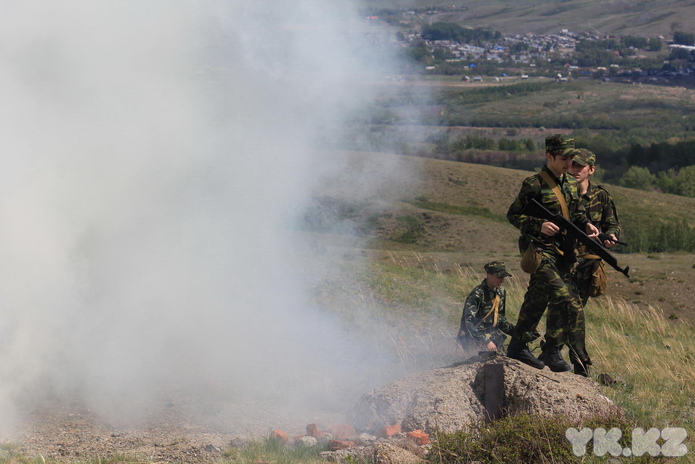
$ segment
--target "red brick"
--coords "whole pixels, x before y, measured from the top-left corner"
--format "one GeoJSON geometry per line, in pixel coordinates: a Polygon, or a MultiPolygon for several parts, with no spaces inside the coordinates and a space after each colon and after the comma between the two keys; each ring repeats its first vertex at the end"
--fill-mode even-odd
{"type": "Polygon", "coordinates": [[[429,435],[422,430],[418,429],[413,431],[407,432],[406,436],[409,440],[414,441],[417,445],[422,446],[426,445],[426,444],[430,443],[430,439],[429,435]]]}
{"type": "Polygon", "coordinates": [[[270,435],[271,440],[272,439],[277,440],[283,443],[287,443],[289,439],[289,435],[283,431],[281,430],[273,430],[270,435]]]}
{"type": "Polygon", "coordinates": [[[336,439],[340,440],[349,439],[355,437],[357,434],[354,428],[347,424],[336,424],[328,426],[328,430],[331,435],[336,439]]]}
{"type": "Polygon", "coordinates": [[[392,425],[384,427],[384,428],[378,431],[376,435],[385,438],[387,438],[397,434],[401,433],[401,423],[397,423],[392,425]]]}
{"type": "Polygon", "coordinates": [[[351,441],[333,440],[332,439],[329,443],[329,448],[331,451],[335,451],[348,448],[356,446],[355,445],[355,443],[351,441]]]}

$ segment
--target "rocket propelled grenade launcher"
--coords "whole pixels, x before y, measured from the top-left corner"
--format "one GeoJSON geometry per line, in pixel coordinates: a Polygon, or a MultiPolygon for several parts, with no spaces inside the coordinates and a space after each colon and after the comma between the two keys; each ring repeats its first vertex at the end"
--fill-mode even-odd
{"type": "Polygon", "coordinates": [[[612,267],[629,278],[629,267],[621,268],[618,264],[617,259],[601,244],[590,237],[572,222],[564,218],[562,215],[553,213],[546,208],[534,198],[525,206],[522,212],[523,214],[544,219],[553,223],[566,232],[570,236],[576,239],[583,244],[612,267]]]}

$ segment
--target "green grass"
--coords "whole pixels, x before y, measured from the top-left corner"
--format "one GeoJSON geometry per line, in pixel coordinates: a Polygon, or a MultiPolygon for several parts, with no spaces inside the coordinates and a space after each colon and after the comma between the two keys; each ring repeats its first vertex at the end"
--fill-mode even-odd
{"type": "MultiPolygon", "coordinates": [[[[458,432],[450,434],[437,434],[428,461],[435,464],[442,464],[468,462],[479,462],[504,464],[529,463],[597,463],[607,461],[604,457],[593,456],[592,444],[585,446],[585,455],[580,457],[575,454],[565,434],[569,427],[579,428],[588,427],[593,429],[600,427],[606,429],[616,428],[622,431],[630,431],[636,425],[625,417],[599,418],[588,420],[579,427],[569,421],[563,416],[544,418],[528,415],[520,415],[501,419],[493,423],[481,424],[475,433],[458,432]]],[[[630,462],[638,464],[653,462],[653,458],[647,454],[641,457],[631,457],[630,462]]],[[[619,443],[623,446],[631,446],[629,434],[623,433],[619,443]]]]}
{"type": "Polygon", "coordinates": [[[253,464],[266,463],[281,464],[304,463],[323,463],[324,461],[320,456],[320,452],[328,450],[326,445],[318,445],[313,447],[305,446],[292,446],[272,438],[266,438],[250,442],[240,449],[233,448],[229,449],[224,452],[224,462],[231,462],[237,464],[253,464]]]}

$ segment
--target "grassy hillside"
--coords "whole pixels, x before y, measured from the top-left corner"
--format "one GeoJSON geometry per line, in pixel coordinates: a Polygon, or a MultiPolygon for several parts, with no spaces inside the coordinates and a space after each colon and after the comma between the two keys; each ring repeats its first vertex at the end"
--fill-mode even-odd
{"type": "MultiPolygon", "coordinates": [[[[693,135],[692,115],[695,111],[695,94],[687,88],[599,81],[591,79],[577,79],[563,84],[540,78],[523,81],[516,78],[509,78],[502,82],[479,85],[462,82],[458,76],[434,78],[391,84],[383,90],[373,112],[371,138],[381,137],[381,143],[414,139],[416,134],[429,141],[446,130],[449,138],[464,136],[472,132],[480,136],[521,138],[532,138],[540,143],[549,131],[579,131],[590,136],[600,135],[617,147],[640,143],[644,145],[693,135]]],[[[410,150],[425,152],[433,147],[418,147],[410,150]]]]}
{"type": "MultiPolygon", "coordinates": [[[[330,232],[334,242],[345,243],[345,236],[360,236],[377,255],[421,253],[436,255],[440,265],[449,270],[457,263],[478,268],[492,257],[504,259],[518,272],[517,230],[506,221],[506,213],[522,182],[531,172],[481,165],[377,153],[352,152],[350,169],[361,176],[370,159],[388,167],[388,175],[384,177],[381,190],[365,195],[363,190],[344,180],[354,176],[340,176],[330,179],[316,195],[320,200],[307,228],[320,233],[330,232]]],[[[695,308],[692,303],[692,296],[695,292],[695,256],[691,254],[616,254],[620,263],[632,267],[631,280],[610,269],[611,293],[641,306],[653,305],[661,307],[669,316],[695,322],[695,308]]],[[[605,185],[614,196],[622,222],[627,229],[624,240],[631,241],[630,228],[645,222],[651,229],[665,223],[668,229],[684,221],[691,227],[695,227],[695,199],[605,185]]]]}
{"type": "Polygon", "coordinates": [[[695,31],[695,4],[686,0],[668,0],[661,2],[646,0],[603,1],[595,0],[572,0],[568,1],[546,0],[491,1],[475,0],[361,0],[365,6],[377,8],[424,8],[430,6],[441,7],[442,12],[431,15],[431,21],[444,21],[453,22],[472,27],[485,27],[507,33],[539,33],[556,32],[563,28],[571,30],[630,35],[668,35],[674,31],[695,31]],[[451,12],[446,12],[446,8],[455,6],[451,12]]]}

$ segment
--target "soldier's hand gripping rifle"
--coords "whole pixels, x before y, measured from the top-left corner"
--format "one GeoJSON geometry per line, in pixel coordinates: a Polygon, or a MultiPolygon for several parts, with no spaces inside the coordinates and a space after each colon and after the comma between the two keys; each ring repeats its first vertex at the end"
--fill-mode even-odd
{"type": "Polygon", "coordinates": [[[532,199],[523,209],[522,214],[547,220],[558,226],[561,230],[565,230],[568,235],[576,239],[601,258],[612,267],[629,278],[629,267],[621,268],[618,264],[617,259],[604,247],[599,243],[590,237],[583,231],[573,223],[562,216],[551,212],[535,199],[532,199]]]}
{"type": "Polygon", "coordinates": [[[608,241],[612,242],[618,245],[627,246],[628,246],[628,244],[624,242],[618,240],[614,240],[611,236],[602,233],[598,235],[598,238],[601,242],[608,241]]]}

